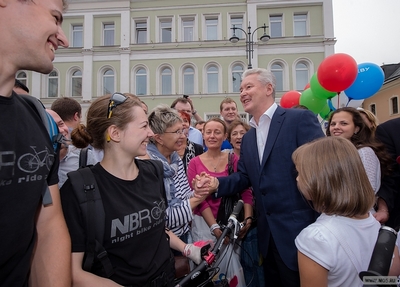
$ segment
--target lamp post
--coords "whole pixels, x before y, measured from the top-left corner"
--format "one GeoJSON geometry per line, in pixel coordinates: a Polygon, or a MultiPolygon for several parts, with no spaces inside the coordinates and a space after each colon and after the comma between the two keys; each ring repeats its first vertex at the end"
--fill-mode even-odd
{"type": "Polygon", "coordinates": [[[236,36],[235,32],[236,30],[240,30],[244,32],[246,36],[246,56],[248,60],[248,69],[252,68],[251,58],[252,60],[253,55],[254,47],[253,49],[254,44],[254,40],[253,40],[255,32],[260,29],[264,29],[264,32],[260,39],[263,42],[267,42],[270,38],[270,36],[266,34],[266,28],[269,27],[264,24],[265,25],[256,28],[252,33],[251,30],[251,26],[249,21],[248,32],[241,28],[233,26],[231,29],[233,30],[233,34],[231,38],[228,40],[232,43],[236,43],[240,40],[238,36],[236,36]]]}

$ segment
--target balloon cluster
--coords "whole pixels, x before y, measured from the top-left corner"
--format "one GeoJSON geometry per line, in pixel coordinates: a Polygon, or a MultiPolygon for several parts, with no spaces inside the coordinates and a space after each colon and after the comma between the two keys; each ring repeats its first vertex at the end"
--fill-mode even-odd
{"type": "Polygon", "coordinates": [[[332,98],[344,91],[349,100],[362,100],[371,97],[382,87],[384,80],[384,75],[383,71],[378,65],[371,63],[367,63],[357,64],[355,60],[350,56],[342,53],[338,53],[327,57],[321,63],[316,72],[311,78],[309,84],[307,84],[302,93],[295,91],[290,91],[284,94],[281,99],[280,105],[285,108],[290,108],[299,104],[305,106],[315,114],[319,114],[324,119],[329,118],[330,113],[335,110],[332,104],[332,98]]]}

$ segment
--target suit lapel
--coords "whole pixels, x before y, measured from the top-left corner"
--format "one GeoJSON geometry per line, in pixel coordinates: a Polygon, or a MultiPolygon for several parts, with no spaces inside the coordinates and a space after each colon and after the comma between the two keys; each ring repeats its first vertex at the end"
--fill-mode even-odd
{"type": "Polygon", "coordinates": [[[262,160],[261,166],[262,168],[265,164],[269,156],[277,138],[280,131],[280,129],[285,117],[284,115],[286,111],[282,108],[278,106],[272,118],[265,147],[262,160]]]}
{"type": "MultiPolygon", "coordinates": [[[[256,171],[257,172],[258,172],[260,168],[259,161],[259,157],[257,144],[256,133],[256,129],[252,127],[248,132],[249,136],[248,134],[249,140],[248,138],[249,145],[249,149],[251,156],[254,161],[256,161],[256,164],[252,165],[255,167],[256,171]]],[[[247,137],[247,134],[246,135],[247,137]]]]}

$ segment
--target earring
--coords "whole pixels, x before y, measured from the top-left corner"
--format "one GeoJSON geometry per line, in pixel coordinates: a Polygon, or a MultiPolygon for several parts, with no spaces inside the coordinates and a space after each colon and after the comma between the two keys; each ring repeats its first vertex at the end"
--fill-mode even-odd
{"type": "Polygon", "coordinates": [[[108,135],[107,133],[106,140],[108,144],[111,140],[109,133],[108,135]]]}

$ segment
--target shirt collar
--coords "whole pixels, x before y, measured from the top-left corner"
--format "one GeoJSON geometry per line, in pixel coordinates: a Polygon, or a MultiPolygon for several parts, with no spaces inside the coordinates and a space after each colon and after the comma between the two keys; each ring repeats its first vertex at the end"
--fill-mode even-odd
{"type": "MultiPolygon", "coordinates": [[[[278,106],[275,102],[261,115],[259,122],[260,122],[263,117],[267,117],[271,120],[278,106]]],[[[255,117],[251,118],[250,123],[249,121],[250,126],[254,127],[255,128],[257,127],[256,120],[255,122],[254,118],[255,117]]]]}

